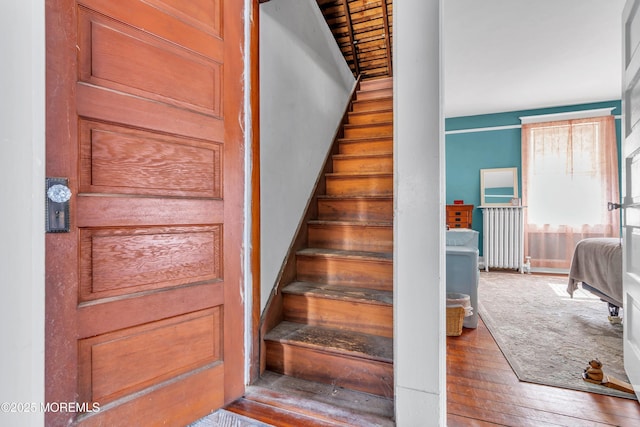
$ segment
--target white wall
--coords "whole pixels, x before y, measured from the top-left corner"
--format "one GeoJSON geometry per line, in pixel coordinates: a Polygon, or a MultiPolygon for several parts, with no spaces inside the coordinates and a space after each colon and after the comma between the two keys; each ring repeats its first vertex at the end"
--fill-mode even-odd
{"type": "MultiPolygon", "coordinates": [[[[0,247],[0,287],[2,294],[0,298],[0,402],[40,403],[44,401],[44,128],[44,0],[3,1],[0,10],[0,25],[3,35],[0,39],[1,76],[0,83],[0,145],[2,152],[0,159],[0,247]]],[[[43,425],[44,418],[41,412],[17,414],[0,411],[0,425],[23,426],[43,425]]]]}
{"type": "Polygon", "coordinates": [[[315,0],[272,0],[260,5],[260,67],[261,205],[261,309],[264,309],[329,148],[355,80],[338,48],[315,0]]]}
{"type": "Polygon", "coordinates": [[[395,375],[396,419],[398,427],[446,425],[445,307],[444,230],[444,118],[442,112],[441,67],[440,46],[441,0],[407,0],[394,2],[394,144],[395,164],[394,297],[395,375]]]}

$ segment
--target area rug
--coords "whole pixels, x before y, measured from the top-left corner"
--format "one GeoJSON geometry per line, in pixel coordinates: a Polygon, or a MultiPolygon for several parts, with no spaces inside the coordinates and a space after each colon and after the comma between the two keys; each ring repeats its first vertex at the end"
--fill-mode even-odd
{"type": "Polygon", "coordinates": [[[188,427],[274,427],[269,424],[267,424],[221,409],[199,420],[188,427]]]}
{"type": "Polygon", "coordinates": [[[602,362],[605,374],[629,382],[623,367],[622,325],[609,323],[607,304],[580,288],[572,299],[566,291],[568,278],[559,276],[532,275],[504,272],[481,272],[479,288],[479,314],[516,374],[521,381],[635,399],[634,395],[584,381],[581,375],[591,359],[597,358],[602,362]]]}

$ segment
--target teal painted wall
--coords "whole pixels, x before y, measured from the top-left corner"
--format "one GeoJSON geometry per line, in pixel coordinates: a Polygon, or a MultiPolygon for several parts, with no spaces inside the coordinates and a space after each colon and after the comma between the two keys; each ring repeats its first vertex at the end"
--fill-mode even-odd
{"type": "MultiPolygon", "coordinates": [[[[480,232],[479,242],[481,256],[483,236],[481,210],[477,208],[480,204],[480,169],[518,167],[519,197],[522,193],[521,164],[521,138],[520,117],[613,107],[612,114],[618,117],[621,113],[621,100],[612,101],[519,111],[473,116],[449,118],[445,120],[446,192],[446,204],[452,204],[454,200],[462,199],[466,204],[474,204],[472,228],[480,232]],[[487,130],[496,127],[500,129],[487,130]]],[[[618,153],[620,153],[620,144],[621,124],[619,119],[616,119],[616,130],[618,145],[618,153]]]]}

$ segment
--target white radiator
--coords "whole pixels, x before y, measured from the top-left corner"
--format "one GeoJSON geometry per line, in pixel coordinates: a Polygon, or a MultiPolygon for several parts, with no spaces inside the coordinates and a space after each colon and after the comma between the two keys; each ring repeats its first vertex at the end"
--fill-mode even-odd
{"type": "Polygon", "coordinates": [[[483,254],[485,270],[489,272],[489,267],[515,269],[524,272],[524,224],[523,211],[524,207],[520,206],[501,206],[499,207],[481,207],[483,214],[483,254]]]}

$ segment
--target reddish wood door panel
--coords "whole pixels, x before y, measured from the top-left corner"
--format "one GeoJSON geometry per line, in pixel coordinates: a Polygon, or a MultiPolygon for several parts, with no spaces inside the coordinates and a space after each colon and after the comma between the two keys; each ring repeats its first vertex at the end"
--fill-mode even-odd
{"type": "MultiPolygon", "coordinates": [[[[118,89],[125,93],[136,94],[151,99],[165,100],[170,103],[217,116],[221,113],[221,79],[222,57],[207,58],[191,50],[191,46],[178,46],[170,40],[159,38],[154,33],[157,26],[151,25],[143,30],[134,28],[129,24],[114,21],[90,9],[78,8],[78,52],[79,80],[107,88],[118,89]]],[[[219,44],[221,40],[210,36],[207,42],[219,44]]],[[[136,23],[134,18],[130,24],[136,23]]],[[[222,52],[215,52],[221,56],[222,52]]]]}
{"type": "Polygon", "coordinates": [[[124,228],[84,228],[80,230],[79,255],[80,278],[79,287],[79,301],[87,301],[151,290],[170,289],[177,286],[200,282],[222,280],[221,259],[221,226],[215,226],[124,228]]]}
{"type": "Polygon", "coordinates": [[[79,401],[98,401],[104,404],[126,395],[143,390],[160,381],[169,379],[203,365],[221,361],[221,307],[188,314],[80,340],[79,345],[79,401]]]}
{"type": "Polygon", "coordinates": [[[67,177],[73,196],[70,203],[71,231],[46,236],[46,401],[100,404],[100,412],[46,414],[48,425],[123,425],[185,425],[236,398],[243,392],[244,340],[241,263],[244,205],[244,136],[239,119],[243,113],[243,55],[243,2],[232,0],[133,0],[125,3],[108,0],[53,0],[47,3],[47,176],[67,177]]]}
{"type": "Polygon", "coordinates": [[[193,138],[184,138],[173,135],[166,135],[86,120],[80,120],[79,127],[80,169],[80,191],[111,194],[118,193],[215,198],[221,198],[222,144],[214,144],[193,138]]]}

